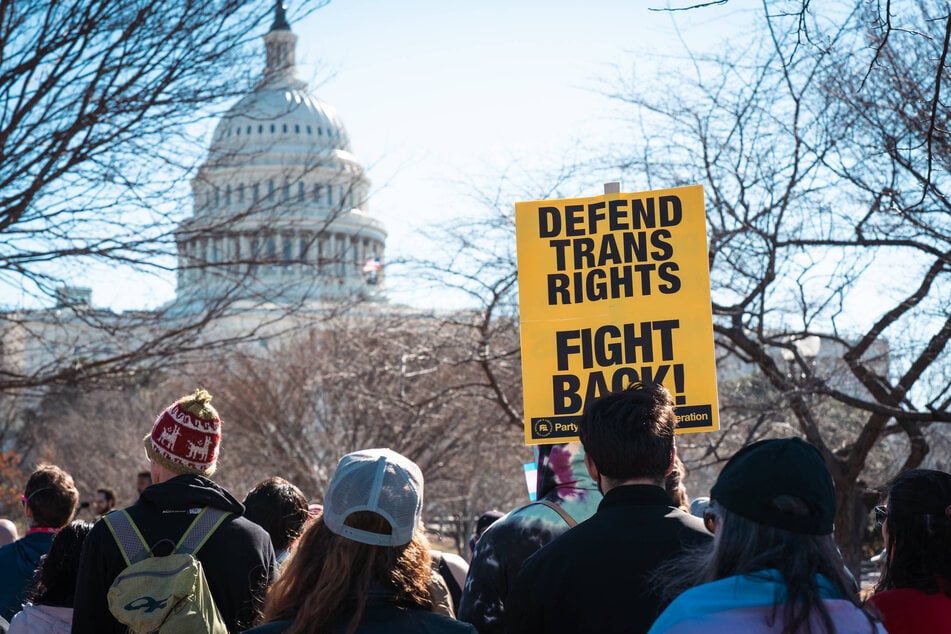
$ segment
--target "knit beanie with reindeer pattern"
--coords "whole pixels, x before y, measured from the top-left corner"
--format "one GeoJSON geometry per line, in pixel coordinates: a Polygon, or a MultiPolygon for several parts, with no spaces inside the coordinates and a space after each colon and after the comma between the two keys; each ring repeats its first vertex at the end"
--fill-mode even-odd
{"type": "Polygon", "coordinates": [[[144,443],[149,458],[176,473],[209,476],[215,472],[221,433],[221,422],[217,412],[210,404],[212,397],[206,390],[199,389],[189,396],[183,397],[165,409],[157,418],[149,435],[145,436],[144,443]]]}

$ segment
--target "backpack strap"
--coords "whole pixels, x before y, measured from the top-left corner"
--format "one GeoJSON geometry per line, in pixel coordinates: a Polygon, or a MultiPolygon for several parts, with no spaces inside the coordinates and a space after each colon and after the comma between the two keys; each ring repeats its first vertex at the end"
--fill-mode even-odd
{"type": "Polygon", "coordinates": [[[150,549],[126,510],[117,511],[102,517],[113,536],[125,561],[127,566],[142,560],[150,556],[150,549]]]}
{"type": "Polygon", "coordinates": [[[570,528],[577,525],[577,521],[572,517],[561,507],[547,500],[540,500],[534,503],[548,507],[560,515],[566,522],[570,528]]]}
{"type": "Polygon", "coordinates": [[[438,556],[437,570],[444,580],[449,590],[451,596],[453,600],[454,608],[458,610],[461,598],[462,590],[455,578],[448,564],[440,552],[438,556]]]}
{"type": "MultiPolygon", "coordinates": [[[[127,566],[145,559],[151,555],[151,549],[132,520],[127,511],[123,510],[111,513],[103,517],[118,546],[127,566]]],[[[186,531],[176,547],[175,552],[185,554],[194,554],[199,549],[230,513],[222,510],[209,507],[204,507],[186,531]]]]}
{"type": "Polygon", "coordinates": [[[231,513],[223,510],[211,507],[204,507],[186,531],[176,546],[175,553],[192,555],[200,549],[211,535],[231,513]]]}

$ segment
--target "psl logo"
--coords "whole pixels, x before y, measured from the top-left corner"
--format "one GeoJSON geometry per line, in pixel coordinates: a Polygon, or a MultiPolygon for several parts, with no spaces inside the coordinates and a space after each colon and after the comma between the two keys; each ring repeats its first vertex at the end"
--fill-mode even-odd
{"type": "Polygon", "coordinates": [[[547,419],[540,419],[535,421],[533,425],[535,436],[543,438],[548,437],[552,432],[552,423],[547,419]]]}

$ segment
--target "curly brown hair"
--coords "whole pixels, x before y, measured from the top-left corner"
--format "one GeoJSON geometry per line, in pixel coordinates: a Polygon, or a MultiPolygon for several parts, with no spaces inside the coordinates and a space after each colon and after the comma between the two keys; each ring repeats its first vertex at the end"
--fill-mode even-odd
{"type": "Polygon", "coordinates": [[[683,481],[687,475],[686,468],[679,456],[675,456],[672,469],[665,479],[664,484],[664,488],[674,501],[677,507],[686,512],[690,513],[690,502],[683,481]]]}

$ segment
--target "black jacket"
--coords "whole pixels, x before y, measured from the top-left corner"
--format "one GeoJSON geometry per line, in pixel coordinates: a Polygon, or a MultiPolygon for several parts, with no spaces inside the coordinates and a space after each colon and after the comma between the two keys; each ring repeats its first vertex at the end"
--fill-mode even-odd
{"type": "MultiPolygon", "coordinates": [[[[207,478],[195,475],[183,475],[144,489],[137,503],[126,509],[148,543],[157,555],[169,554],[194,518],[198,509],[207,506],[233,512],[216,530],[195,556],[201,562],[214,600],[229,630],[235,632],[251,626],[262,604],[266,588],[277,575],[277,566],[269,535],[262,528],[242,517],[245,508],[229,493],[207,478]]],[[[114,579],[125,567],[125,561],[107,525],[101,519],[94,527],[84,543],[77,580],[72,631],[81,634],[123,633],[127,630],[112,617],[107,604],[107,593],[114,579]]]]}
{"type": "MultiPolygon", "coordinates": [[[[444,615],[413,607],[399,605],[389,593],[375,592],[370,595],[360,623],[356,630],[356,634],[478,634],[472,625],[461,622],[444,615]]],[[[249,630],[246,634],[281,634],[291,627],[293,620],[281,620],[264,624],[249,630]]],[[[340,634],[346,631],[351,615],[340,620],[333,629],[340,634]]]]}
{"type": "Polygon", "coordinates": [[[661,610],[662,604],[656,588],[649,578],[651,571],[659,564],[681,554],[685,549],[707,543],[712,539],[700,520],[676,508],[673,501],[661,487],[650,485],[625,485],[609,490],[593,516],[565,533],[527,559],[516,578],[506,609],[506,631],[513,633],[572,632],[625,633],[633,634],[646,632],[661,610]]]}
{"type": "MultiPolygon", "coordinates": [[[[477,543],[457,612],[459,620],[472,623],[481,634],[501,634],[509,593],[519,569],[527,558],[568,530],[570,524],[557,512],[544,504],[532,503],[511,512],[490,526],[477,543]]],[[[596,484],[590,477],[584,462],[584,450],[579,442],[536,446],[538,500],[557,506],[577,523],[585,520],[595,513],[602,498],[596,484]]]]}

